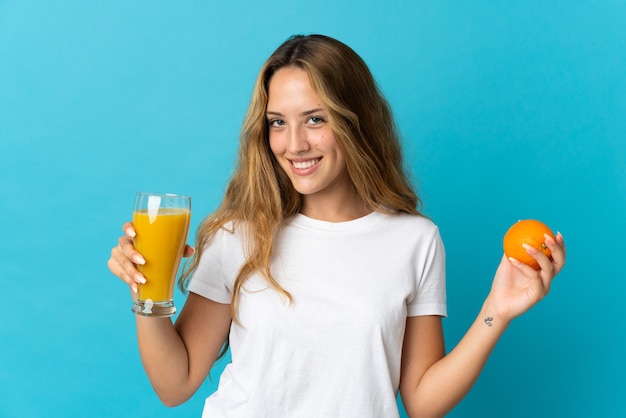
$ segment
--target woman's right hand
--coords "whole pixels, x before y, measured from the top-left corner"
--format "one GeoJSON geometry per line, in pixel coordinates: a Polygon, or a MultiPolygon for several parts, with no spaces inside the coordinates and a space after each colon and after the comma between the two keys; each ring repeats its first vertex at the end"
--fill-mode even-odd
{"type": "Polygon", "coordinates": [[[137,270],[136,265],[141,265],[145,263],[143,256],[135,250],[133,243],[133,239],[136,233],[131,222],[126,222],[123,226],[124,235],[119,238],[118,245],[113,248],[111,252],[111,256],[107,264],[111,272],[130,286],[133,294],[137,294],[137,285],[146,282],[145,277],[137,270]]]}
{"type": "MultiPolygon", "coordinates": [[[[118,245],[113,248],[111,252],[111,256],[107,264],[111,272],[129,285],[133,293],[136,294],[138,290],[137,285],[145,283],[146,281],[145,277],[137,270],[136,266],[145,264],[145,260],[141,254],[134,248],[133,242],[136,232],[131,222],[125,222],[122,228],[125,234],[118,239],[118,245]]],[[[195,249],[187,244],[182,257],[188,257],[194,254],[195,249]]]]}

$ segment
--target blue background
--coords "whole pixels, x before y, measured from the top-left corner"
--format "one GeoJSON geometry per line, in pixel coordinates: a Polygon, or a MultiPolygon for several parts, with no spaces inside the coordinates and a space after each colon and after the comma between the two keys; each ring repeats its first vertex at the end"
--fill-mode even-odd
{"type": "Polygon", "coordinates": [[[0,0],[0,279],[2,285],[0,339],[0,416],[130,417],[154,415],[164,417],[200,416],[203,400],[215,388],[222,362],[190,402],[171,410],[161,405],[149,386],[138,357],[128,289],[107,270],[106,261],[131,211],[136,190],[188,193],[194,200],[193,228],[218,204],[235,159],[239,129],[259,67],[276,46],[293,33],[325,33],[348,43],[367,61],[394,109],[403,136],[405,149],[428,214],[440,227],[448,252],[449,317],[444,322],[448,349],[458,342],[479,310],[501,255],[501,237],[517,219],[538,218],[565,234],[569,260],[548,297],[526,315],[515,321],[497,346],[476,386],[449,417],[553,417],[626,416],[626,372],[624,235],[626,231],[626,4],[621,1],[335,1],[298,2],[286,1],[64,1],[0,0]]]}

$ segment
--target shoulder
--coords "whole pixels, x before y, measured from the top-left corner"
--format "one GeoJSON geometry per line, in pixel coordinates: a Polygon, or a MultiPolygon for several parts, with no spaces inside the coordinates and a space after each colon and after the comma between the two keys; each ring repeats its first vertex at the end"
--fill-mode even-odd
{"type": "Polygon", "coordinates": [[[216,227],[206,238],[203,248],[207,249],[212,248],[221,248],[224,250],[229,251],[235,249],[241,248],[245,239],[247,228],[241,222],[228,221],[216,227]]]}
{"type": "Polygon", "coordinates": [[[418,231],[422,234],[427,235],[431,235],[438,234],[439,229],[436,223],[429,218],[423,215],[419,215],[402,212],[388,213],[390,212],[379,212],[379,216],[383,222],[395,229],[403,230],[406,232],[414,232],[418,231]]]}
{"type": "Polygon", "coordinates": [[[403,246],[406,248],[412,248],[416,251],[421,252],[430,249],[443,248],[444,244],[437,224],[432,220],[425,216],[405,213],[394,213],[392,214],[384,213],[380,215],[381,219],[379,240],[384,239],[403,246]]]}

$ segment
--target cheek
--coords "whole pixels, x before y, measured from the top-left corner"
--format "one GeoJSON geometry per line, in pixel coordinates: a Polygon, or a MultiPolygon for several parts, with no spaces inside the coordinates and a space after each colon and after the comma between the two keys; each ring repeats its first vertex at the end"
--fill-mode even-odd
{"type": "Polygon", "coordinates": [[[332,150],[332,149],[336,147],[336,142],[334,139],[333,135],[326,132],[319,132],[321,133],[316,133],[311,137],[309,139],[310,144],[316,148],[324,150],[324,152],[328,152],[332,150]]]}
{"type": "Polygon", "coordinates": [[[278,140],[275,135],[270,135],[269,138],[269,146],[270,150],[274,155],[278,157],[281,153],[282,155],[281,148],[281,141],[278,140]]]}

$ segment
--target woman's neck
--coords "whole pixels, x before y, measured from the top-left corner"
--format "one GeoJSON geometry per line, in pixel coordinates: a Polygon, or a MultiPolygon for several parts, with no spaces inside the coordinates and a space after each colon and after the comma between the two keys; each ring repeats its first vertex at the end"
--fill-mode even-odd
{"type": "Polygon", "coordinates": [[[372,211],[358,195],[354,192],[341,199],[333,198],[325,198],[322,196],[302,196],[302,205],[300,209],[300,213],[310,218],[331,222],[344,222],[360,218],[372,212],[372,211]]]}

